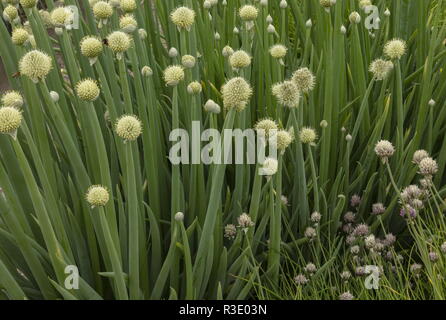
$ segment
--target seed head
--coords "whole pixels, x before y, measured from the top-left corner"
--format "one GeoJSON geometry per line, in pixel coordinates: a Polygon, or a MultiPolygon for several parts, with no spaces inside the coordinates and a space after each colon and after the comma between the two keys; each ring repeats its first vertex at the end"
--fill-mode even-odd
{"type": "Polygon", "coordinates": [[[278,128],[277,124],[274,120],[269,118],[259,120],[254,127],[256,131],[259,135],[268,139],[274,132],[278,130],[278,128]]]}
{"type": "Polygon", "coordinates": [[[113,52],[120,55],[129,49],[131,44],[131,40],[129,36],[125,33],[121,31],[115,31],[110,34],[109,34],[107,38],[108,42],[108,45],[113,52]]]}
{"type": "Polygon", "coordinates": [[[192,82],[188,85],[187,90],[189,94],[197,94],[201,93],[202,89],[201,83],[197,81],[193,81],[195,82],[192,82]]]}
{"type": "Polygon", "coordinates": [[[4,107],[9,107],[20,108],[22,107],[24,102],[23,98],[19,92],[15,91],[7,91],[2,95],[1,102],[4,107]]]}
{"type": "Polygon", "coordinates": [[[190,69],[194,68],[194,67],[196,63],[196,58],[191,55],[184,55],[182,58],[182,64],[184,68],[190,69]]]}
{"type": "Polygon", "coordinates": [[[178,85],[178,83],[184,79],[185,75],[183,67],[179,65],[174,65],[167,67],[164,71],[164,80],[168,86],[174,86],[178,85]]]}
{"type": "Polygon", "coordinates": [[[240,8],[239,13],[240,18],[244,21],[251,21],[256,20],[256,19],[258,15],[258,9],[255,7],[251,5],[244,5],[244,6],[240,8]]]}
{"type": "Polygon", "coordinates": [[[29,39],[29,35],[27,31],[23,28],[17,28],[12,31],[11,39],[12,41],[15,45],[21,46],[26,43],[29,39]]]}
{"type": "Polygon", "coordinates": [[[235,69],[239,69],[247,67],[251,64],[251,58],[248,53],[242,50],[238,50],[233,53],[229,58],[229,62],[232,68],[235,69]]]}
{"type": "Polygon", "coordinates": [[[300,99],[300,92],[298,88],[295,83],[296,82],[290,81],[283,81],[285,82],[274,84],[272,90],[273,95],[275,96],[279,104],[290,108],[294,108],[298,107],[300,99]]]}
{"type": "Polygon", "coordinates": [[[27,8],[34,8],[36,6],[37,0],[20,0],[20,5],[21,3],[22,7],[27,8]]]}
{"type": "Polygon", "coordinates": [[[386,162],[390,156],[391,157],[394,154],[395,150],[391,142],[390,142],[386,140],[382,140],[378,142],[375,147],[375,152],[378,157],[384,162],[386,162]]]}
{"type": "Polygon", "coordinates": [[[430,176],[435,175],[438,171],[438,165],[436,161],[430,157],[427,157],[420,161],[419,166],[419,171],[421,175],[426,176],[430,176]]]}
{"type": "Polygon", "coordinates": [[[299,134],[299,136],[301,143],[306,144],[314,144],[317,138],[317,135],[314,129],[313,128],[305,127],[303,128],[302,128],[299,134]]]}
{"type": "Polygon", "coordinates": [[[100,39],[96,37],[90,36],[86,36],[81,40],[80,45],[81,53],[86,57],[91,59],[92,58],[97,58],[101,53],[103,49],[102,43],[100,39]]]}
{"type": "Polygon", "coordinates": [[[100,185],[94,185],[89,187],[86,194],[86,199],[89,204],[93,207],[102,207],[106,205],[109,200],[109,194],[108,190],[104,187],[100,185]]]}
{"type": "Polygon", "coordinates": [[[96,81],[90,78],[79,81],[76,86],[76,91],[79,98],[84,101],[88,101],[90,102],[94,101],[99,97],[100,91],[99,87],[96,81]]]}
{"type": "Polygon", "coordinates": [[[123,32],[131,34],[132,33],[137,29],[137,22],[133,15],[129,14],[126,14],[120,18],[119,25],[120,28],[123,32]]]}
{"type": "Polygon", "coordinates": [[[292,77],[292,80],[300,91],[307,93],[313,90],[316,82],[315,77],[311,71],[307,68],[301,68],[294,72],[294,73],[292,77]]]}
{"type": "Polygon", "coordinates": [[[359,13],[355,11],[354,11],[349,15],[349,19],[352,24],[359,24],[361,21],[361,17],[359,13]]]}
{"type": "Polygon", "coordinates": [[[237,111],[241,111],[245,109],[252,95],[252,89],[249,83],[243,78],[240,77],[236,77],[231,79],[223,85],[222,90],[223,101],[225,109],[229,109],[233,108],[237,110],[237,111]]]}
{"type": "Polygon", "coordinates": [[[386,79],[393,68],[393,64],[391,61],[387,61],[382,59],[375,59],[371,64],[369,68],[369,72],[373,73],[375,79],[378,81],[386,79]]]}
{"type": "Polygon", "coordinates": [[[35,82],[45,79],[52,67],[52,61],[51,57],[47,54],[41,51],[37,50],[32,50],[25,54],[21,59],[19,63],[19,69],[20,73],[28,77],[35,82]]]}
{"type": "Polygon", "coordinates": [[[389,57],[391,59],[400,59],[406,52],[406,42],[400,39],[393,39],[386,43],[384,50],[385,55],[389,57]]]}
{"type": "Polygon", "coordinates": [[[141,135],[142,131],[142,125],[140,120],[136,116],[132,115],[125,115],[118,119],[115,128],[116,132],[120,137],[126,141],[134,141],[141,135]]]}
{"type": "Polygon", "coordinates": [[[104,1],[99,1],[94,4],[93,9],[93,13],[96,19],[101,20],[106,20],[111,17],[113,13],[113,9],[111,5],[108,2],[104,1]]]}
{"type": "Polygon", "coordinates": [[[195,18],[195,11],[189,8],[185,7],[180,7],[176,9],[171,13],[170,17],[173,23],[180,29],[185,29],[189,31],[194,22],[195,18]]]}
{"type": "Polygon", "coordinates": [[[121,0],[120,3],[120,7],[124,12],[129,13],[135,11],[137,7],[136,2],[135,0],[121,0]]]}
{"type": "Polygon", "coordinates": [[[288,49],[283,45],[281,44],[276,44],[271,47],[269,51],[270,51],[271,56],[276,59],[282,59],[286,56],[287,52],[288,49]]]}
{"type": "Polygon", "coordinates": [[[272,158],[266,158],[265,161],[264,161],[261,169],[263,174],[264,175],[269,177],[272,176],[277,173],[278,167],[278,162],[276,159],[272,158]]]}

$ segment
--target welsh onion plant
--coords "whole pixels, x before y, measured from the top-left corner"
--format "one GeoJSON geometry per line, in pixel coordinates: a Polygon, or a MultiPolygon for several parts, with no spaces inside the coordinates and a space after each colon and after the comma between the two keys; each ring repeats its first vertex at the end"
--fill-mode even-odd
{"type": "MultiPolygon", "coordinates": [[[[445,1],[403,0],[287,0],[154,0],[66,1],[2,0],[1,57],[11,90],[2,95],[0,113],[0,298],[8,299],[446,299],[444,272],[446,264],[445,184],[446,148],[446,94],[445,1]],[[204,163],[201,156],[206,152],[221,160],[228,141],[202,142],[199,135],[206,129],[226,130],[255,128],[260,149],[276,144],[278,155],[250,163],[246,154],[240,160],[204,163]],[[171,161],[177,129],[193,138],[181,154],[182,161],[171,161]],[[368,290],[364,280],[372,265],[381,280],[377,290],[368,290]],[[80,272],[77,281],[70,272],[73,266],[80,272]],[[192,151],[198,139],[199,157],[192,151]]],[[[240,144],[249,149],[249,140],[240,144]]]]}

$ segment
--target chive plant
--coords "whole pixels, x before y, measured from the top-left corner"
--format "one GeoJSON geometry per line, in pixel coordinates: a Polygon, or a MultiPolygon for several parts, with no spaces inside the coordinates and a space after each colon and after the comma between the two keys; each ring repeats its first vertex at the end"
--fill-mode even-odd
{"type": "MultiPolygon", "coordinates": [[[[0,299],[445,299],[446,232],[445,213],[446,119],[446,47],[445,1],[335,0],[306,1],[302,0],[88,0],[1,0],[0,53],[10,90],[2,93],[0,115],[0,299]],[[204,130],[254,129],[257,138],[256,151],[277,145],[278,155],[249,163],[247,154],[237,161],[223,152],[234,140],[212,141],[212,155],[222,161],[203,163],[201,155],[191,154],[195,143],[203,154],[210,147],[199,139],[204,130]],[[182,154],[191,161],[171,162],[172,133],[179,129],[193,138],[182,154]],[[379,280],[378,290],[366,290],[371,266],[379,280]],[[193,132],[197,122],[200,134],[193,132]]],[[[245,151],[251,147],[248,141],[241,141],[245,151]]]]}

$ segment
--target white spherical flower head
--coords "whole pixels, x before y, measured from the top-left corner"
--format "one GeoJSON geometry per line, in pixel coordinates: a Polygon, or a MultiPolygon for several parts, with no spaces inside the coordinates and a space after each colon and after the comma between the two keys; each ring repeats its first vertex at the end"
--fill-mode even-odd
{"type": "Polygon", "coordinates": [[[84,101],[92,102],[96,100],[99,97],[100,91],[99,87],[96,81],[92,79],[86,79],[78,82],[76,86],[76,91],[79,98],[84,101]]]}
{"type": "Polygon", "coordinates": [[[118,59],[122,58],[123,53],[129,49],[131,45],[131,40],[129,36],[125,32],[119,31],[115,31],[108,35],[107,39],[109,48],[115,53],[118,59]]]}
{"type": "Polygon", "coordinates": [[[20,46],[24,45],[29,39],[29,33],[23,28],[17,28],[12,31],[11,38],[13,44],[20,46]]]}
{"type": "Polygon", "coordinates": [[[359,13],[355,11],[354,11],[349,15],[349,19],[352,24],[359,24],[361,21],[361,17],[359,13]]]}
{"type": "Polygon", "coordinates": [[[94,4],[93,9],[93,13],[96,19],[101,20],[106,20],[111,17],[113,13],[113,9],[111,5],[108,2],[104,1],[99,1],[94,4]]]}
{"type": "Polygon", "coordinates": [[[221,112],[221,108],[220,107],[217,103],[210,99],[205,103],[204,108],[204,110],[207,112],[215,114],[219,114],[221,112]]]}
{"type": "Polygon", "coordinates": [[[261,171],[261,175],[270,176],[272,176],[277,173],[278,167],[278,163],[277,159],[271,158],[266,158],[262,165],[261,171]]]}
{"type": "Polygon", "coordinates": [[[252,89],[249,83],[243,78],[239,77],[236,77],[229,80],[222,88],[222,92],[224,107],[228,109],[232,109],[233,108],[237,110],[237,111],[241,111],[245,109],[252,95],[252,89]]]}
{"type": "Polygon", "coordinates": [[[255,125],[254,128],[256,130],[257,134],[266,139],[268,139],[278,131],[278,125],[273,119],[267,118],[259,120],[255,125]]]}
{"type": "Polygon", "coordinates": [[[306,127],[302,128],[299,134],[299,138],[302,144],[314,144],[317,139],[317,135],[315,130],[312,128],[311,128],[306,127]]]}
{"type": "Polygon", "coordinates": [[[119,137],[120,137],[126,141],[134,141],[141,135],[142,131],[142,125],[140,120],[136,116],[132,115],[125,115],[118,119],[115,129],[119,137]]]}
{"type": "Polygon", "coordinates": [[[429,153],[425,150],[418,150],[414,153],[412,162],[415,164],[419,165],[422,160],[429,157],[429,153]]]}
{"type": "Polygon", "coordinates": [[[234,52],[234,50],[229,46],[225,46],[222,50],[222,55],[225,57],[230,57],[234,52]]]}
{"type": "Polygon", "coordinates": [[[406,47],[407,49],[406,43],[404,40],[398,39],[393,39],[386,43],[384,50],[385,55],[392,59],[392,60],[399,59],[406,53],[406,47]]]}
{"type": "Polygon", "coordinates": [[[170,16],[172,22],[180,29],[184,29],[188,31],[189,31],[195,20],[195,11],[187,7],[179,7],[172,12],[170,16]]]}
{"type": "Polygon", "coordinates": [[[91,59],[96,58],[101,54],[103,49],[102,42],[99,38],[92,36],[86,36],[81,40],[80,45],[81,53],[86,57],[91,59]]]}
{"type": "Polygon", "coordinates": [[[11,22],[13,22],[18,16],[18,12],[17,8],[11,5],[8,5],[4,8],[3,13],[3,17],[6,21],[11,22]]]}
{"type": "Polygon", "coordinates": [[[121,0],[120,2],[120,6],[121,10],[127,13],[130,13],[136,10],[137,6],[137,5],[135,0],[121,0]]]}
{"type": "Polygon", "coordinates": [[[34,8],[36,6],[37,0],[20,0],[20,4],[21,4],[23,8],[29,8],[27,9],[34,8]]]}
{"type": "Polygon", "coordinates": [[[2,95],[1,102],[4,107],[9,107],[20,108],[22,107],[24,103],[23,98],[19,92],[15,91],[7,91],[2,95]]]}
{"type": "Polygon", "coordinates": [[[238,226],[244,230],[245,231],[249,228],[254,226],[255,224],[252,220],[250,216],[246,213],[242,213],[237,219],[238,223],[238,226]]]}
{"type": "Polygon", "coordinates": [[[436,161],[430,157],[427,157],[420,161],[419,166],[419,171],[421,175],[430,177],[434,175],[438,172],[438,165],[436,161]]]}
{"type": "Polygon", "coordinates": [[[120,28],[123,32],[131,34],[132,33],[137,30],[137,22],[133,15],[130,14],[126,14],[120,18],[119,25],[120,28]]]}
{"type": "Polygon", "coordinates": [[[164,80],[167,86],[174,86],[178,85],[179,82],[183,80],[185,76],[184,69],[182,66],[176,65],[175,65],[167,67],[164,71],[164,80]]]}
{"type": "Polygon", "coordinates": [[[247,67],[251,64],[251,59],[250,55],[246,52],[242,50],[238,50],[233,53],[229,58],[229,62],[232,68],[235,69],[241,69],[247,67]]]}
{"type": "Polygon", "coordinates": [[[240,18],[244,21],[255,21],[258,15],[258,9],[255,7],[251,5],[245,5],[239,9],[239,14],[240,18]]]}
{"type": "Polygon", "coordinates": [[[86,194],[86,199],[89,204],[93,207],[102,207],[106,205],[108,203],[109,199],[109,193],[106,188],[100,185],[94,185],[89,187],[86,194]]]}
{"type": "Polygon", "coordinates": [[[382,140],[378,142],[375,147],[375,152],[378,157],[384,162],[387,162],[388,158],[392,156],[393,155],[395,151],[394,147],[392,143],[386,140],[382,140]]]}
{"type": "Polygon", "coordinates": [[[269,51],[272,57],[276,59],[282,59],[286,56],[287,52],[288,49],[283,45],[281,44],[277,44],[273,46],[272,46],[269,51]]]}
{"type": "Polygon", "coordinates": [[[295,83],[296,82],[290,81],[284,81],[284,82],[273,85],[272,90],[273,95],[275,96],[279,104],[287,107],[292,108],[298,107],[300,99],[300,92],[298,88],[295,83]]]}
{"type": "Polygon", "coordinates": [[[375,59],[371,64],[369,70],[374,76],[374,78],[378,81],[380,81],[386,79],[391,71],[393,70],[393,63],[390,61],[385,60],[381,59],[375,59]]]}
{"type": "Polygon", "coordinates": [[[202,88],[201,84],[197,81],[193,81],[195,82],[191,82],[187,87],[187,89],[188,93],[192,95],[201,93],[202,89],[202,88]]]}
{"type": "Polygon", "coordinates": [[[190,69],[194,68],[194,67],[196,63],[196,58],[191,55],[184,55],[182,58],[182,64],[184,68],[190,69]]]}
{"type": "Polygon", "coordinates": [[[293,141],[294,140],[293,136],[289,131],[283,130],[278,130],[270,139],[270,143],[275,142],[277,146],[277,150],[281,151],[283,154],[285,151],[293,141]]]}
{"type": "Polygon", "coordinates": [[[371,0],[360,0],[359,3],[359,7],[363,10],[367,9],[365,8],[367,7],[372,5],[372,4],[371,0]]]}
{"type": "Polygon", "coordinates": [[[56,103],[58,102],[60,98],[59,94],[55,91],[50,91],[50,97],[52,101],[56,103]]]}
{"type": "Polygon", "coordinates": [[[47,54],[41,51],[37,50],[32,50],[25,54],[21,59],[19,63],[19,70],[21,74],[26,76],[34,82],[45,79],[48,74],[52,68],[52,61],[51,57],[47,54]]]}
{"type": "Polygon", "coordinates": [[[11,107],[4,107],[0,108],[0,134],[9,134],[15,139],[17,130],[20,126],[22,121],[22,114],[17,108],[11,107]]]}
{"type": "Polygon", "coordinates": [[[313,90],[315,86],[316,81],[315,77],[311,71],[307,68],[301,68],[299,69],[293,73],[292,80],[300,91],[306,93],[307,93],[313,90]]]}
{"type": "Polygon", "coordinates": [[[148,77],[153,75],[153,70],[148,66],[144,66],[143,68],[142,66],[141,73],[144,77],[148,77]]]}
{"type": "Polygon", "coordinates": [[[177,222],[181,222],[184,221],[184,213],[182,212],[177,212],[174,217],[177,222]]]}

